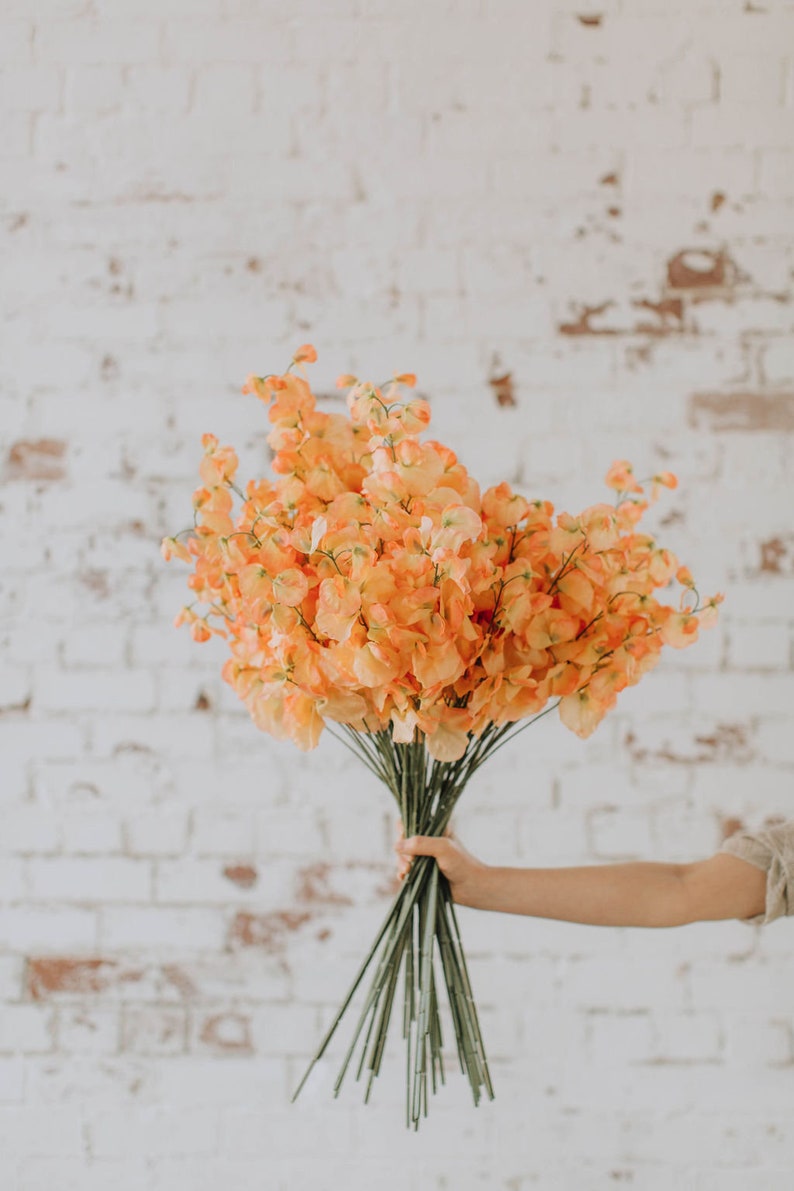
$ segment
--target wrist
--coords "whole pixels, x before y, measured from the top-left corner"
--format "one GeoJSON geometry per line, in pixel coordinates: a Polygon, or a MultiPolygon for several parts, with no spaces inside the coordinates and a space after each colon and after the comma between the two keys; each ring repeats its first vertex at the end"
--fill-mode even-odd
{"type": "Polygon", "coordinates": [[[477,873],[473,886],[473,895],[470,904],[475,908],[486,911],[499,909],[499,890],[502,884],[502,869],[498,866],[482,864],[477,873]]]}

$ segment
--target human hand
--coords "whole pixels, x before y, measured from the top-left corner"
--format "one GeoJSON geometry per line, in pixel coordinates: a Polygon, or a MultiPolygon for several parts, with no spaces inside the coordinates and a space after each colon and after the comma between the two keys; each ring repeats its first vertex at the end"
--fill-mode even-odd
{"type": "Polygon", "coordinates": [[[403,824],[398,819],[398,837],[394,847],[398,857],[397,866],[399,879],[404,879],[411,867],[414,856],[427,855],[435,857],[439,868],[449,883],[452,899],[456,904],[479,907],[486,881],[491,868],[472,855],[459,841],[448,825],[442,837],[415,835],[405,840],[403,824]]]}

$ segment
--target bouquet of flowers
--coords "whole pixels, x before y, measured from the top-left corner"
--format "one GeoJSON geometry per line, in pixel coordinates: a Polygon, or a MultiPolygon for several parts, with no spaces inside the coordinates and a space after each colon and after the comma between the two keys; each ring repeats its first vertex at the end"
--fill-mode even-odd
{"type": "MultiPolygon", "coordinates": [[[[405,834],[443,835],[458,799],[475,770],[514,735],[556,708],[564,725],[584,739],[592,733],[626,686],[634,684],[658,662],[662,646],[685,647],[716,620],[721,593],[701,602],[689,570],[638,526],[643,513],[677,478],[668,471],[651,476],[648,495],[626,459],[613,463],[605,478],[615,503],[596,503],[575,517],[517,493],[505,482],[482,492],[451,449],[434,440],[420,441],[431,419],[427,401],[400,399],[401,387],[414,387],[414,374],[396,375],[382,386],[340,375],[336,386],[347,390],[347,413],[319,411],[303,365],[318,358],[309,344],[298,349],[284,375],[248,376],[241,392],[257,396],[268,409],[275,479],[251,479],[242,491],[236,482],[238,455],[209,432],[202,435],[201,484],[193,494],[194,526],[162,541],[163,557],[188,561],[194,601],[175,616],[199,642],[221,635],[231,651],[221,673],[247,707],[256,727],[309,751],[328,727],[382,781],[396,801],[405,834]],[[677,609],[654,597],[675,578],[684,587],[677,609]]],[[[333,1093],[337,1095],[360,1036],[366,1028],[356,1077],[369,1070],[365,1101],[381,1066],[389,1024],[402,973],[402,1032],[407,1045],[407,1125],[416,1128],[427,1111],[429,1074],[434,1094],[444,1078],[438,963],[446,988],[459,1059],[477,1104],[484,1089],[494,1098],[476,1008],[449,885],[432,857],[416,857],[368,954],[293,1098],[324,1051],[374,958],[376,970],[333,1093]]]]}

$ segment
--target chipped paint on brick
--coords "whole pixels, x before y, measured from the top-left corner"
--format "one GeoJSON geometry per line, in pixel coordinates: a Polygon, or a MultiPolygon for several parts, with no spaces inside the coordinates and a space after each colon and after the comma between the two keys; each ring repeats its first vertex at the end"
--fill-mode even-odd
{"type": "Polygon", "coordinates": [[[158,1055],[172,1055],[184,1053],[186,1049],[187,1013],[185,1008],[159,1005],[127,1005],[122,1007],[121,1038],[120,1051],[124,1053],[153,1056],[158,1055]]]}
{"type": "Polygon", "coordinates": [[[768,393],[742,391],[738,392],[696,392],[690,396],[688,404],[688,420],[690,427],[720,432],[753,431],[794,432],[794,392],[768,393]]]}
{"type": "MultiPolygon", "coordinates": [[[[667,265],[667,284],[670,289],[689,291],[689,296],[698,301],[704,297],[703,291],[726,290],[731,288],[742,278],[736,265],[726,252],[722,249],[714,251],[699,248],[682,250],[669,259],[667,265]]],[[[708,292],[707,297],[714,296],[708,292]]]]}
{"type": "Polygon", "coordinates": [[[558,332],[568,336],[634,335],[641,334],[658,336],[680,334],[684,329],[684,304],[679,296],[669,296],[654,300],[643,298],[630,299],[630,307],[651,312],[656,317],[652,320],[631,317],[627,306],[622,312],[618,303],[611,299],[597,305],[578,305],[578,316],[576,321],[558,324],[558,332]],[[596,321],[612,307],[617,308],[611,325],[596,325],[596,321]]]}
{"type": "Polygon", "coordinates": [[[617,330],[613,328],[599,328],[594,326],[592,320],[602,314],[615,304],[611,299],[600,304],[592,306],[578,304],[578,317],[575,322],[559,324],[558,329],[560,333],[568,336],[618,334],[617,330]]]}
{"type": "Polygon", "coordinates": [[[40,1001],[56,994],[97,994],[107,990],[119,970],[118,961],[101,958],[77,958],[53,956],[47,957],[27,958],[25,985],[27,995],[33,1000],[40,1001]]]}
{"type": "Polygon", "coordinates": [[[584,27],[597,27],[601,26],[603,19],[603,14],[576,14],[578,20],[584,27]]]}
{"type": "Polygon", "coordinates": [[[747,764],[754,760],[756,754],[750,739],[750,728],[744,723],[717,723],[713,732],[694,736],[690,747],[678,750],[667,743],[655,748],[642,747],[631,729],[626,732],[624,743],[632,761],[638,763],[652,763],[665,762],[677,765],[691,765],[708,763],[731,764],[747,764]]]}
{"type": "Polygon", "coordinates": [[[236,913],[228,931],[227,946],[257,947],[277,955],[283,953],[288,937],[311,919],[313,915],[311,911],[290,911],[282,910],[260,913],[241,911],[236,913]]]}
{"type": "Polygon", "coordinates": [[[252,1054],[254,1049],[251,1037],[251,1023],[249,1017],[236,1011],[210,1014],[202,1021],[198,1034],[199,1040],[203,1045],[219,1053],[252,1054]]]}
{"type": "Polygon", "coordinates": [[[250,865],[244,864],[237,865],[228,865],[223,870],[223,874],[225,878],[242,888],[248,889],[254,886],[258,879],[258,872],[256,868],[250,865]]]}
{"type": "Polygon", "coordinates": [[[197,993],[197,988],[193,980],[183,968],[176,964],[163,964],[161,970],[167,984],[176,990],[183,999],[192,999],[197,993]]]}
{"type": "Polygon", "coordinates": [[[325,862],[318,862],[298,869],[296,888],[296,896],[297,900],[304,903],[344,905],[353,905],[353,900],[347,895],[331,889],[330,878],[332,871],[332,864],[325,862]]]}
{"type": "Polygon", "coordinates": [[[773,575],[794,574],[794,533],[773,537],[760,543],[760,554],[759,573],[773,575]]]}
{"type": "Polygon", "coordinates": [[[658,322],[638,321],[634,328],[636,332],[659,335],[683,330],[684,310],[682,299],[678,297],[667,297],[654,302],[648,299],[633,299],[633,305],[641,309],[646,309],[657,317],[658,322]]]}
{"type": "Polygon", "coordinates": [[[65,478],[66,470],[63,461],[66,449],[65,441],[52,438],[42,438],[34,440],[19,440],[10,445],[6,459],[4,479],[11,480],[53,481],[65,478]]]}
{"type": "Polygon", "coordinates": [[[514,387],[511,372],[494,378],[492,378],[489,382],[497,402],[500,407],[515,407],[517,404],[514,391],[514,387]]]}

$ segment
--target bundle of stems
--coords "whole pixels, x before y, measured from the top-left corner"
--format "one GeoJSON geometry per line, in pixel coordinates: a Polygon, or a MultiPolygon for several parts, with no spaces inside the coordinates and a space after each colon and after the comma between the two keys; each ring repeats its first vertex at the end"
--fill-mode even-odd
{"type": "MultiPolygon", "coordinates": [[[[445,1078],[442,1052],[443,1044],[435,958],[440,957],[456,1039],[461,1070],[469,1079],[475,1106],[479,1103],[484,1088],[491,1100],[494,1094],[450,887],[433,856],[417,856],[414,861],[346,997],[291,1099],[296,1099],[316,1062],[321,1058],[373,960],[377,959],[375,973],[333,1092],[337,1097],[360,1036],[367,1026],[355,1080],[360,1080],[366,1062],[369,1075],[364,1100],[368,1102],[375,1075],[379,1074],[401,971],[403,975],[403,1036],[407,1046],[406,1126],[418,1130],[420,1118],[428,1115],[428,1073],[434,1095],[445,1078]]],[[[550,710],[552,706],[518,727],[513,722],[500,726],[489,724],[478,738],[471,738],[463,757],[453,762],[432,760],[419,732],[411,743],[395,743],[387,730],[364,734],[346,726],[347,744],[388,788],[398,804],[405,835],[444,835],[456,802],[475,770],[505,742],[550,710]]]]}

